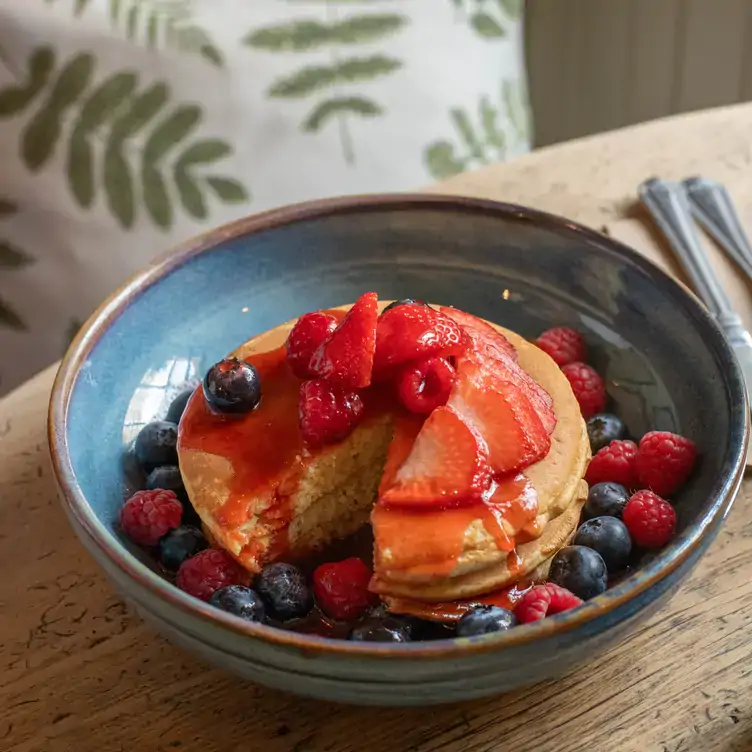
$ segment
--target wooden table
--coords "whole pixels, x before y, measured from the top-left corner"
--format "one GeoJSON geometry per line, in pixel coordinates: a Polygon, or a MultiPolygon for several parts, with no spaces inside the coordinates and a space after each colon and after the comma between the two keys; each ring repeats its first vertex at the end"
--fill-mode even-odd
{"type": "MultiPolygon", "coordinates": [[[[752,482],[746,481],[729,521],[694,575],[664,611],[622,645],[565,678],[499,698],[440,708],[401,710],[358,709],[302,700],[247,684],[201,664],[162,639],[125,608],[69,528],[54,493],[45,440],[46,406],[54,370],[49,368],[0,403],[0,750],[19,752],[195,751],[334,752],[462,751],[609,752],[623,750],[666,752],[752,750],[752,522],[752,482]]],[[[752,147],[752,105],[719,110],[633,128],[537,152],[514,162],[456,178],[431,189],[513,200],[565,214],[598,227],[631,211],[636,184],[652,173],[674,178],[699,171],[726,181],[742,204],[752,202],[752,187],[747,185],[752,147]]]]}

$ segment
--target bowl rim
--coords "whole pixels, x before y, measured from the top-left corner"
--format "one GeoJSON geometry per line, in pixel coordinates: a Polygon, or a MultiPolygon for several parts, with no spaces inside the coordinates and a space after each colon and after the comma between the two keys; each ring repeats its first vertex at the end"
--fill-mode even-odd
{"type": "Polygon", "coordinates": [[[52,467],[65,510],[100,553],[124,575],[155,597],[166,601],[184,615],[279,648],[333,657],[408,659],[446,659],[511,648],[574,630],[617,610],[654,587],[702,551],[707,533],[712,538],[731,507],[744,475],[747,440],[750,430],[749,403],[743,375],[732,349],[709,312],[687,287],[667,274],[661,268],[631,248],[588,227],[556,215],[515,204],[474,197],[425,193],[387,193],[328,198],[294,204],[243,217],[191,238],[164,253],[125,282],[98,307],[81,328],[61,362],[50,396],[47,428],[52,467]],[[729,449],[705,515],[689,530],[683,532],[647,567],[580,608],[507,631],[474,638],[458,638],[401,644],[359,643],[294,632],[243,621],[181,591],[136,558],[100,520],[89,505],[77,481],[68,450],[67,419],[74,388],[90,352],[124,310],[158,281],[197,255],[213,250],[219,243],[306,221],[363,212],[413,211],[419,209],[477,214],[532,223],[581,240],[590,247],[599,246],[622,256],[658,282],[708,335],[705,339],[723,375],[730,402],[740,400],[746,409],[732,412],[729,449]]]}

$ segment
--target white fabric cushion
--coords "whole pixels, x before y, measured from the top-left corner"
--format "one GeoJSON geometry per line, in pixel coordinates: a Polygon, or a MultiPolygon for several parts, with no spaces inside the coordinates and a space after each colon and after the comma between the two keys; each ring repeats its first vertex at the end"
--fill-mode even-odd
{"type": "Polygon", "coordinates": [[[521,0],[252,0],[0,0],[0,353],[0,391],[5,391],[61,355],[72,331],[110,291],[159,252],[210,227],[248,213],[287,203],[330,195],[410,189],[450,174],[502,159],[528,149],[527,111],[522,60],[521,0]]]}

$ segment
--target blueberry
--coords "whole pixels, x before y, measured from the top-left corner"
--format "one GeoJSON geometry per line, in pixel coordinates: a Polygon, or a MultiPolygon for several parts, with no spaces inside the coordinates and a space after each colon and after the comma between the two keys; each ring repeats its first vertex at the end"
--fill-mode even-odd
{"type": "Polygon", "coordinates": [[[517,619],[513,612],[501,607],[489,605],[481,605],[475,607],[463,615],[457,624],[456,633],[457,637],[469,637],[501,631],[505,631],[517,625],[517,619]]]}
{"type": "Polygon", "coordinates": [[[602,448],[608,445],[613,440],[623,439],[626,434],[626,427],[623,421],[615,415],[607,413],[601,413],[591,416],[587,421],[587,427],[592,453],[595,453],[602,448]]]}
{"type": "Polygon", "coordinates": [[[182,525],[169,532],[160,540],[159,547],[160,560],[165,569],[172,571],[177,571],[183,562],[200,551],[208,547],[208,543],[201,530],[195,527],[182,525]]]}
{"type": "Polygon", "coordinates": [[[218,362],[209,369],[203,381],[203,390],[206,400],[210,407],[219,412],[237,414],[249,412],[257,407],[261,399],[261,384],[258,372],[252,364],[233,358],[229,358],[218,362]]]}
{"type": "Polygon", "coordinates": [[[210,598],[210,604],[222,610],[251,622],[262,622],[265,617],[265,609],[262,601],[258,594],[248,587],[237,585],[232,585],[218,589],[210,598]]]}
{"type": "Polygon", "coordinates": [[[187,496],[180,471],[178,465],[163,465],[152,470],[147,477],[146,488],[150,490],[153,489],[163,489],[173,491],[181,501],[187,500],[187,496]]]}
{"type": "Polygon", "coordinates": [[[625,487],[619,484],[611,482],[601,482],[590,487],[587,500],[584,506],[584,517],[588,519],[605,516],[615,517],[621,519],[623,510],[631,496],[625,487]]]}
{"type": "Polygon", "coordinates": [[[381,619],[372,618],[365,621],[352,629],[348,637],[351,641],[398,643],[402,643],[411,641],[409,630],[402,620],[387,616],[381,619]]]}
{"type": "Polygon", "coordinates": [[[424,306],[428,305],[425,302],[413,299],[408,298],[395,301],[386,306],[383,312],[385,312],[393,308],[400,306],[407,305],[424,306]]]}
{"type": "Polygon", "coordinates": [[[166,416],[165,420],[178,424],[185,410],[188,400],[192,395],[196,389],[187,389],[181,392],[172,402],[169,407],[166,416]]]}
{"type": "Polygon", "coordinates": [[[270,617],[281,621],[285,621],[306,616],[313,606],[313,595],[303,575],[298,568],[290,564],[277,562],[264,567],[256,578],[255,588],[265,604],[270,617]]]}
{"type": "Polygon", "coordinates": [[[134,450],[136,458],[146,472],[151,472],[154,468],[164,465],[177,465],[178,460],[177,451],[177,424],[165,421],[155,421],[143,427],[136,438],[134,450]]]}
{"type": "Polygon", "coordinates": [[[583,546],[594,550],[601,556],[609,573],[613,574],[623,569],[628,563],[632,547],[632,543],[628,530],[621,520],[608,516],[603,516],[591,519],[582,524],[576,534],[573,542],[575,546],[583,546]]]}
{"type": "Polygon", "coordinates": [[[578,545],[564,547],[553,557],[549,573],[548,580],[568,590],[583,600],[587,600],[604,592],[607,586],[607,569],[604,561],[600,555],[592,549],[578,545]]]}

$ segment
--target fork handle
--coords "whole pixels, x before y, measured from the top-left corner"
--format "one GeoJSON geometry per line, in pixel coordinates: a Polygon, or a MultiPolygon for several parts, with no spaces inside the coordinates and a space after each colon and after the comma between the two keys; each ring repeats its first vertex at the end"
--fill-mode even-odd
{"type": "Polygon", "coordinates": [[[652,215],[656,223],[663,232],[697,293],[716,318],[723,329],[733,329],[741,325],[740,319],[708,260],[700,242],[698,234],[691,215],[691,209],[684,187],[679,183],[652,178],[642,183],[639,189],[640,198],[652,215]]]}

